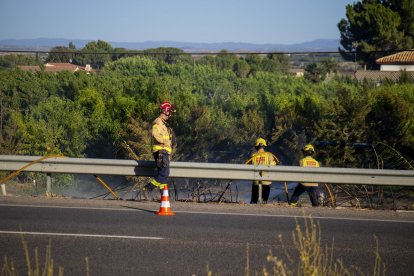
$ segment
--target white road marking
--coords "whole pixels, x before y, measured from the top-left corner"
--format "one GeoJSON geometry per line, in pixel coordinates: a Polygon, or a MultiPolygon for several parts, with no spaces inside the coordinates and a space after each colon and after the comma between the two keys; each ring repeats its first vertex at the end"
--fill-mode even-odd
{"type": "Polygon", "coordinates": [[[397,213],[414,213],[414,210],[396,210],[397,213]]]}
{"type": "Polygon", "coordinates": [[[103,238],[107,238],[128,239],[138,239],[157,240],[161,240],[166,238],[160,237],[156,237],[134,236],[130,236],[114,235],[110,235],[88,234],[84,234],[68,233],[64,233],[42,232],[37,232],[15,231],[1,231],[0,229],[0,234],[13,234],[34,235],[55,236],[61,236],[80,237],[84,237],[103,238]]]}
{"type": "MultiPolygon", "coordinates": [[[[356,221],[379,222],[404,223],[414,224],[414,221],[404,220],[399,220],[367,218],[336,217],[328,216],[325,217],[321,216],[304,215],[300,216],[296,215],[265,214],[249,213],[238,213],[216,212],[192,211],[178,211],[174,210],[175,213],[201,214],[216,215],[246,216],[263,217],[269,217],[292,218],[310,218],[315,219],[338,220],[356,221]]],[[[94,210],[99,210],[122,211],[132,211],[139,212],[146,211],[130,206],[123,206],[124,208],[93,207],[62,206],[45,205],[41,205],[9,204],[0,204],[0,206],[11,207],[20,207],[43,208],[68,209],[94,210]]],[[[152,210],[155,212],[158,210],[152,210]]]]}
{"type": "Polygon", "coordinates": [[[183,213],[204,214],[213,214],[228,215],[249,216],[275,217],[290,218],[308,218],[317,219],[338,220],[359,221],[381,222],[387,222],[408,223],[414,223],[414,221],[402,220],[384,220],[380,219],[360,218],[338,217],[333,217],[327,216],[327,217],[308,215],[299,216],[297,215],[290,215],[268,214],[257,214],[235,213],[213,213],[207,212],[185,211],[176,211],[174,210],[175,213],[183,213]]]}
{"type": "Polygon", "coordinates": [[[44,205],[16,204],[0,204],[0,208],[1,206],[10,207],[25,207],[42,208],[46,208],[65,209],[75,209],[94,210],[103,210],[122,211],[143,211],[132,207],[128,209],[115,208],[101,207],[92,207],[72,206],[60,206],[48,205],[44,205]]]}

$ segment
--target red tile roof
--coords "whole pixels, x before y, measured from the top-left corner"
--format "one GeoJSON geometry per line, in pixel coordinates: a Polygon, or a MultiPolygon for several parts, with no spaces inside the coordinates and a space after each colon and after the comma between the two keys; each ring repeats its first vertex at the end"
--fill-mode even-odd
{"type": "MultiPolygon", "coordinates": [[[[86,70],[86,67],[81,66],[69,63],[46,63],[45,66],[45,72],[51,72],[70,71],[75,72],[80,70],[81,71],[91,72],[95,72],[97,71],[92,69],[90,70],[86,70]]],[[[41,68],[38,66],[19,66],[20,69],[24,71],[28,71],[35,72],[41,71],[41,68]]]]}
{"type": "Polygon", "coordinates": [[[83,67],[69,63],[46,63],[45,66],[45,70],[48,72],[53,72],[66,71],[64,70],[71,71],[75,72],[81,69],[83,67]]]}
{"type": "Polygon", "coordinates": [[[410,50],[401,52],[391,55],[380,58],[376,60],[377,64],[414,64],[414,49],[412,49],[410,50]]]}

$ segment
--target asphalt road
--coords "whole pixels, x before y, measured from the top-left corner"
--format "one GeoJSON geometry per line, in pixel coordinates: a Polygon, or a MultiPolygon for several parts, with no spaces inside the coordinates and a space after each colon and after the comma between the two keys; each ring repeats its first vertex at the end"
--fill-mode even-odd
{"type": "Polygon", "coordinates": [[[381,256],[386,265],[387,275],[411,275],[414,270],[414,213],[399,213],[391,211],[348,210],[315,208],[291,208],[274,205],[258,206],[230,204],[196,204],[171,202],[175,216],[163,217],[153,214],[159,207],[159,203],[147,202],[30,198],[0,197],[0,257],[7,256],[13,259],[20,273],[24,275],[25,263],[20,231],[24,234],[32,254],[35,247],[39,248],[40,256],[44,256],[45,247],[50,240],[55,267],[63,266],[65,275],[86,275],[85,257],[89,257],[89,275],[206,275],[208,270],[223,275],[245,275],[247,259],[249,273],[261,272],[264,267],[271,271],[271,266],[266,260],[269,250],[282,259],[287,260],[278,237],[281,233],[286,248],[294,257],[296,252],[292,242],[292,234],[297,224],[304,225],[304,216],[312,216],[314,221],[320,224],[322,244],[331,245],[333,240],[335,257],[342,259],[345,266],[356,265],[366,274],[372,274],[374,267],[375,236],[378,240],[381,256]]]}

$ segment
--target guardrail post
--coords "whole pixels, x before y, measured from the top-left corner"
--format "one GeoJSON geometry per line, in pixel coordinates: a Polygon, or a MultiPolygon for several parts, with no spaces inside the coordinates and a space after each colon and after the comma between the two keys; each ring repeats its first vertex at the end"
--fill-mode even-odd
{"type": "Polygon", "coordinates": [[[258,186],[258,202],[259,204],[263,203],[262,198],[262,184],[258,184],[259,188],[258,186]]]}
{"type": "Polygon", "coordinates": [[[6,190],[5,184],[1,184],[1,187],[2,195],[5,196],[7,195],[6,190]]]}
{"type": "Polygon", "coordinates": [[[49,173],[47,173],[46,184],[46,193],[49,194],[51,193],[51,174],[49,173]]]}

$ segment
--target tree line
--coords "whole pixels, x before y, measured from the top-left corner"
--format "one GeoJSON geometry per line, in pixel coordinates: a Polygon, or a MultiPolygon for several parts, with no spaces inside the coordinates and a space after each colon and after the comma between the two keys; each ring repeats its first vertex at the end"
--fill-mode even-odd
{"type": "Polygon", "coordinates": [[[318,157],[325,166],[344,167],[376,167],[373,150],[354,147],[354,143],[365,143],[384,142],[410,158],[414,157],[414,127],[413,123],[414,101],[414,84],[385,84],[379,87],[369,82],[360,83],[348,78],[335,78],[318,83],[304,78],[296,78],[286,73],[284,61],[271,56],[240,57],[224,53],[222,55],[202,57],[195,62],[186,55],[139,55],[106,62],[98,73],[89,75],[82,72],[60,72],[52,74],[42,71],[34,73],[22,71],[16,68],[0,70],[0,154],[15,154],[44,155],[54,153],[75,157],[151,159],[150,148],[150,123],[157,115],[159,103],[166,100],[173,102],[178,111],[172,119],[176,140],[175,160],[188,161],[241,163],[250,155],[254,141],[258,136],[269,140],[269,150],[274,152],[285,165],[296,165],[300,155],[300,149],[304,144],[313,143],[317,144],[318,157]],[[249,65],[245,72],[243,64],[249,65]]]}

